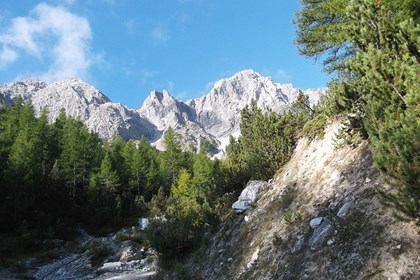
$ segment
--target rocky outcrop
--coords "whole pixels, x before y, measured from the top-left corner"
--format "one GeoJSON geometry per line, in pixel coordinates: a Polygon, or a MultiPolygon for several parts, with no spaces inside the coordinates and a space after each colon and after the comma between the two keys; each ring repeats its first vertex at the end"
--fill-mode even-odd
{"type": "MultiPolygon", "coordinates": [[[[47,109],[50,121],[56,120],[62,107],[69,116],[81,119],[91,131],[95,132],[102,138],[110,138],[115,132],[126,139],[139,139],[143,136],[159,148],[163,149],[162,141],[165,131],[171,126],[180,136],[180,140],[186,147],[191,145],[198,149],[204,141],[214,146],[213,153],[217,153],[226,146],[230,135],[239,136],[240,111],[254,99],[260,107],[265,109],[269,108],[275,112],[280,113],[288,109],[298,94],[298,90],[290,84],[279,84],[251,70],[245,70],[231,77],[217,82],[208,94],[202,97],[184,102],[173,97],[168,91],[159,92],[153,90],[138,110],[130,109],[120,104],[111,102],[103,93],[83,81],[75,79],[56,82],[48,84],[41,81],[29,80],[0,85],[0,106],[10,106],[17,96],[21,96],[26,100],[31,100],[36,114],[40,114],[43,108],[47,109]]],[[[318,100],[319,96],[326,89],[306,90],[312,104],[318,100]]]]}
{"type": "Polygon", "coordinates": [[[260,192],[256,201],[246,211],[246,216],[232,212],[219,227],[202,255],[206,256],[204,261],[191,257],[186,266],[192,275],[197,275],[207,280],[218,279],[420,279],[419,267],[420,238],[418,228],[415,224],[395,219],[394,210],[382,206],[376,188],[387,189],[387,185],[383,183],[374,167],[367,143],[363,141],[355,146],[336,147],[336,136],[340,123],[333,123],[326,129],[324,138],[310,142],[304,139],[300,140],[290,161],[273,178],[271,187],[260,192]]]}
{"type": "Polygon", "coordinates": [[[237,201],[233,203],[232,208],[236,213],[242,213],[251,208],[252,204],[256,202],[259,198],[260,193],[270,187],[271,185],[270,183],[259,181],[250,181],[245,188],[241,193],[237,201]]]}

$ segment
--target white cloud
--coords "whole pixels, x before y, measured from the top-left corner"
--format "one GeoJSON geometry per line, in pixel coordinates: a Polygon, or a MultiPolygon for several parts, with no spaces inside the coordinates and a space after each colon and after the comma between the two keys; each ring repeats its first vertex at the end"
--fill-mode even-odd
{"type": "Polygon", "coordinates": [[[4,33],[0,34],[0,43],[3,48],[0,58],[1,63],[10,63],[15,61],[20,53],[26,53],[34,57],[41,59],[51,59],[48,71],[36,75],[45,80],[57,80],[74,77],[85,77],[89,68],[92,64],[94,59],[90,52],[90,46],[92,34],[89,23],[86,18],[79,16],[68,11],[62,7],[52,7],[45,3],[41,3],[34,8],[27,17],[20,17],[14,18],[9,26],[4,33]]]}

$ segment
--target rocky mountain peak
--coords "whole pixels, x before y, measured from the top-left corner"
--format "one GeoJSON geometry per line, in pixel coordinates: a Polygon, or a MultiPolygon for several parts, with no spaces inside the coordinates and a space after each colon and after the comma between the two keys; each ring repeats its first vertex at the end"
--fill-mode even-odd
{"type": "Polygon", "coordinates": [[[111,102],[111,100],[97,89],[91,85],[79,79],[70,79],[68,80],[60,81],[49,84],[48,87],[49,89],[59,95],[63,94],[70,95],[75,95],[79,98],[84,99],[89,104],[103,104],[107,102],[111,102]]]}
{"type": "Polygon", "coordinates": [[[243,108],[255,100],[260,108],[269,108],[278,113],[281,113],[289,108],[291,103],[298,96],[298,89],[273,82],[270,77],[264,77],[252,70],[244,70],[228,78],[218,81],[206,96],[192,100],[188,103],[197,113],[197,120],[205,129],[218,138],[227,140],[230,134],[239,134],[240,113],[243,108]]]}
{"type": "Polygon", "coordinates": [[[158,90],[153,90],[145,100],[143,103],[142,107],[139,109],[149,106],[163,106],[174,105],[180,101],[178,100],[170,94],[167,90],[163,90],[162,92],[156,91],[158,90]]]}
{"type": "MultiPolygon", "coordinates": [[[[136,110],[114,103],[96,88],[79,79],[72,79],[50,83],[34,80],[28,80],[0,85],[0,105],[11,105],[16,97],[20,95],[25,99],[31,99],[35,111],[38,115],[42,108],[47,107],[50,121],[54,121],[63,107],[68,115],[80,118],[87,126],[91,130],[99,134],[100,138],[109,138],[116,132],[126,139],[140,139],[142,135],[159,147],[165,131],[170,127],[174,128],[181,136],[183,144],[191,144],[198,147],[203,140],[207,140],[217,148],[222,149],[227,144],[230,135],[239,136],[240,113],[243,108],[255,100],[260,108],[269,108],[275,112],[280,113],[288,109],[300,91],[289,84],[274,83],[270,77],[265,77],[252,70],[248,69],[216,82],[208,94],[201,97],[184,102],[174,97],[167,91],[152,91],[140,108],[136,110]]],[[[309,95],[312,103],[316,102],[320,95],[326,89],[318,89],[305,92],[309,95]]]]}

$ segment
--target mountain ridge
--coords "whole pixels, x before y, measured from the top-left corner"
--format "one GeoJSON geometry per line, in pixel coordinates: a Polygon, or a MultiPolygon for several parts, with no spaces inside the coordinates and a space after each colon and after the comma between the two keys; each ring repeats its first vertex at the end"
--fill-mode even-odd
{"type": "MultiPolygon", "coordinates": [[[[181,142],[186,145],[192,145],[198,149],[203,140],[210,142],[218,151],[223,150],[230,135],[239,136],[240,111],[254,99],[261,108],[270,109],[279,114],[289,109],[300,91],[291,84],[281,84],[272,81],[270,77],[265,77],[252,70],[248,69],[237,73],[230,77],[217,81],[209,92],[203,96],[185,101],[180,100],[174,97],[166,90],[161,91],[153,90],[138,109],[132,109],[117,103],[112,102],[106,95],[91,85],[79,79],[73,79],[49,83],[37,80],[26,80],[10,83],[0,84],[0,104],[10,106],[15,98],[20,95],[26,100],[30,99],[37,115],[45,107],[48,112],[49,120],[54,121],[63,107],[68,115],[82,120],[90,130],[96,133],[103,139],[112,137],[116,133],[126,139],[139,139],[143,136],[157,147],[163,149],[163,135],[170,126],[181,136],[181,142]]],[[[304,90],[309,97],[311,104],[315,104],[327,88],[304,90]]]]}

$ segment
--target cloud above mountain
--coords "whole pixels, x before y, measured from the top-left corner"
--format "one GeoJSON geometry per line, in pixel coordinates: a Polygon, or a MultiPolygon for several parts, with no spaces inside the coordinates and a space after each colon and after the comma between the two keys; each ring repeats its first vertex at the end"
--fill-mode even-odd
{"type": "Polygon", "coordinates": [[[25,17],[17,17],[12,19],[10,25],[3,29],[0,35],[0,68],[5,69],[19,60],[22,56],[27,55],[40,61],[48,61],[48,69],[42,73],[31,73],[45,80],[51,81],[75,77],[87,77],[89,69],[94,62],[93,55],[90,50],[92,35],[91,27],[87,19],[75,14],[60,6],[56,7],[41,2],[25,17]]]}

